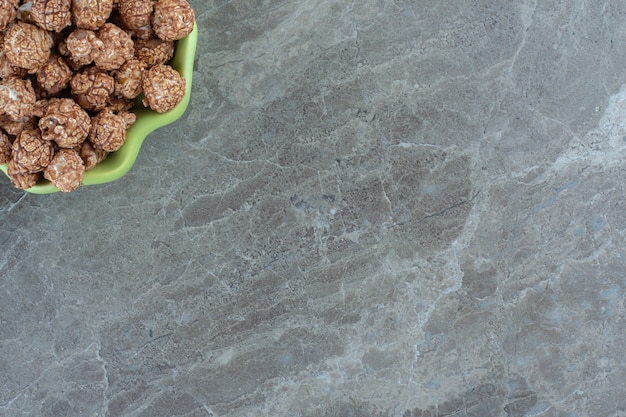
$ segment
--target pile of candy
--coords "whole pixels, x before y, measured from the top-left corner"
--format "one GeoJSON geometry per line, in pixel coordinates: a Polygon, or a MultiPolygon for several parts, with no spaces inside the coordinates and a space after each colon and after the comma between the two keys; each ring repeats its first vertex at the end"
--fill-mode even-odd
{"type": "Polygon", "coordinates": [[[110,153],[119,149],[125,141],[126,129],[135,122],[135,115],[130,111],[140,94],[144,94],[143,105],[157,112],[166,112],[178,105],[184,96],[186,83],[179,73],[167,64],[174,54],[175,41],[183,38],[193,31],[195,15],[187,0],[26,0],[0,0],[0,163],[8,163],[8,174],[15,186],[24,189],[32,187],[42,175],[61,191],[68,192],[80,187],[85,171],[92,168],[110,153]]]}

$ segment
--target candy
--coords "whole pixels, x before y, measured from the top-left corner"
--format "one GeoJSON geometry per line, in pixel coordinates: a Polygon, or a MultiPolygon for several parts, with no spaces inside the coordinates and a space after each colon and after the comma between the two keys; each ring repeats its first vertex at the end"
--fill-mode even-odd
{"type": "Polygon", "coordinates": [[[177,106],[185,96],[186,80],[168,64],[174,53],[175,41],[187,36],[193,29],[195,14],[187,0],[32,0],[20,6],[19,0],[0,0],[0,164],[8,164],[7,174],[17,188],[31,188],[42,176],[63,192],[75,191],[83,180],[85,171],[91,169],[124,144],[127,130],[137,119],[130,111],[133,106],[142,104],[159,113],[167,112],[177,106]],[[140,104],[137,99],[143,92],[144,97],[140,104]]]}

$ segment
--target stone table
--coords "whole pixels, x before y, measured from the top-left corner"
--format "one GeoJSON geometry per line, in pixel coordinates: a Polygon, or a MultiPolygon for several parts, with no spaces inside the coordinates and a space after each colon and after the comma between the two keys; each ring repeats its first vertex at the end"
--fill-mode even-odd
{"type": "Polygon", "coordinates": [[[0,186],[0,416],[202,417],[393,417],[451,416],[622,417],[626,411],[626,316],[624,298],[626,287],[626,159],[626,4],[622,1],[483,0],[452,2],[437,0],[274,0],[193,1],[200,33],[190,107],[180,120],[149,135],[131,172],[115,183],[83,187],[70,194],[33,195],[14,189],[3,175],[0,186]]]}

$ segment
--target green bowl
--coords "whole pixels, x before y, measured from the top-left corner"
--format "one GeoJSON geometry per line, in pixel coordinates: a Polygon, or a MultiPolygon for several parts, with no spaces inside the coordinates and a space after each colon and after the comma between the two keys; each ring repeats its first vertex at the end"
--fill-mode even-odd
{"type": "MultiPolygon", "coordinates": [[[[174,56],[169,64],[179,72],[186,81],[186,89],[184,99],[173,109],[164,113],[159,113],[144,107],[140,103],[142,96],[138,99],[138,103],[132,110],[137,116],[136,122],[128,129],[126,141],[120,149],[108,155],[106,159],[98,164],[92,169],[86,172],[82,185],[91,185],[111,182],[124,176],[133,166],[143,142],[150,133],[179,119],[185,111],[190,101],[194,60],[198,36],[197,23],[192,32],[185,38],[177,41],[174,56]]],[[[46,180],[41,178],[36,185],[26,190],[31,193],[38,194],[47,194],[60,191],[46,180]]],[[[7,174],[7,164],[0,164],[0,170],[7,174]]]]}

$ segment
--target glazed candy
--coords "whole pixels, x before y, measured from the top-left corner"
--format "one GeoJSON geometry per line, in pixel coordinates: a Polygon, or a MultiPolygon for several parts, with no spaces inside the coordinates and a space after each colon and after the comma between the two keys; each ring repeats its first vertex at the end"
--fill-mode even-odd
{"type": "Polygon", "coordinates": [[[7,173],[17,188],[30,188],[43,176],[63,192],[74,191],[83,180],[85,171],[91,169],[124,144],[128,127],[135,122],[136,116],[131,111],[133,107],[143,105],[159,113],[167,112],[177,106],[185,96],[186,80],[168,64],[174,54],[175,42],[189,34],[193,29],[195,14],[187,0],[31,0],[27,2],[16,0],[0,0],[0,164],[8,164],[7,173]],[[143,101],[137,101],[143,92],[143,101]]]}
{"type": "Polygon", "coordinates": [[[185,93],[186,81],[171,66],[163,64],[153,66],[146,74],[143,83],[143,88],[145,96],[143,104],[160,113],[162,113],[170,110],[180,103],[185,93]]]}

